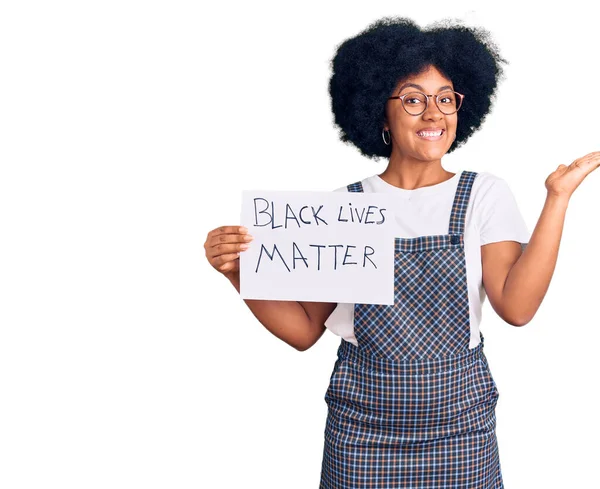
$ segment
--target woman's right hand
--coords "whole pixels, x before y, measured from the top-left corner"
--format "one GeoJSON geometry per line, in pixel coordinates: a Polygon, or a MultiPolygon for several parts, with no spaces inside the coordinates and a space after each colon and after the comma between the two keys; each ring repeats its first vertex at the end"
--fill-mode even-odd
{"type": "Polygon", "coordinates": [[[239,276],[239,253],[249,248],[249,242],[254,238],[248,232],[247,228],[240,226],[221,226],[209,232],[204,245],[206,257],[213,268],[220,272],[228,278],[235,276],[239,276]]]}

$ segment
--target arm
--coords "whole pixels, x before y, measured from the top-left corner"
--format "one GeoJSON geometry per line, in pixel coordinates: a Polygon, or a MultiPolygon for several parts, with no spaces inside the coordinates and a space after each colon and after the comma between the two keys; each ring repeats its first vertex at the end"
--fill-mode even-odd
{"type": "Polygon", "coordinates": [[[482,246],[483,282],[492,307],[504,321],[515,326],[522,326],[531,321],[538,309],[548,289],[555,267],[569,198],[554,195],[549,193],[537,224],[532,234],[529,244],[521,254],[520,244],[514,241],[505,241],[482,246]]]}
{"type": "MultiPolygon", "coordinates": [[[[322,335],[325,330],[324,322],[335,308],[336,303],[252,300],[245,299],[246,304],[257,318],[270,332],[283,341],[300,351],[310,348],[322,335]]],[[[244,226],[221,226],[210,231],[204,244],[205,254],[211,266],[229,279],[239,293],[240,287],[239,255],[248,247],[253,238],[244,226]]]]}
{"type": "Polygon", "coordinates": [[[555,268],[566,212],[571,195],[587,175],[600,166],[600,152],[592,152],[576,160],[569,166],[561,165],[546,178],[545,185],[548,193],[542,212],[526,249],[520,254],[518,243],[510,241],[489,244],[482,247],[482,261],[484,286],[494,310],[507,322],[516,326],[525,325],[534,317],[548,289],[555,268]]]}
{"type": "MultiPolygon", "coordinates": [[[[337,305],[336,303],[257,300],[243,299],[246,304],[261,324],[275,336],[299,351],[305,351],[315,344],[320,338],[326,329],[324,323],[337,305]]],[[[239,269],[237,272],[227,276],[234,287],[240,292],[239,269]]]]}

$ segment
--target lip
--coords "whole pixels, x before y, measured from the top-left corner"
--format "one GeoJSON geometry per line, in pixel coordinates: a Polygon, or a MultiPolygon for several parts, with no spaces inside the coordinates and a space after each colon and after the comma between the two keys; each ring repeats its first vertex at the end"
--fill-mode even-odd
{"type": "Polygon", "coordinates": [[[421,139],[427,140],[430,141],[436,141],[441,140],[445,133],[445,129],[441,128],[438,128],[432,127],[430,128],[423,128],[416,132],[417,136],[421,139]],[[433,132],[441,130],[443,132],[438,136],[426,136],[428,137],[420,136],[418,133],[422,131],[429,131],[433,132]]]}

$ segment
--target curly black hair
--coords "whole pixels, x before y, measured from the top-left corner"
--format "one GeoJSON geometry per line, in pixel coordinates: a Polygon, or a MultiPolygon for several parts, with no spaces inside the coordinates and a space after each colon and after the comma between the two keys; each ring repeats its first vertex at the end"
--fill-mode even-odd
{"type": "Polygon", "coordinates": [[[391,156],[391,145],[384,144],[381,134],[385,117],[385,104],[400,80],[410,75],[419,74],[430,65],[434,66],[446,77],[452,81],[456,91],[466,96],[459,112],[456,137],[447,153],[462,145],[481,125],[491,108],[497,85],[503,76],[502,63],[508,63],[499,53],[488,32],[484,29],[464,26],[459,21],[443,20],[423,29],[409,18],[385,17],[371,24],[355,37],[346,40],[339,45],[331,62],[332,73],[329,84],[334,123],[339,127],[339,138],[344,142],[354,144],[365,157],[373,158],[391,156]]]}

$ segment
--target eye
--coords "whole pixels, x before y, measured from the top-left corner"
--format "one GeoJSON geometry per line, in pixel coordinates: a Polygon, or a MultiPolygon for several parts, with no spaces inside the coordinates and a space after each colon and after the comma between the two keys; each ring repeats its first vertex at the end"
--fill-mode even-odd
{"type": "Polygon", "coordinates": [[[414,106],[416,105],[425,104],[426,102],[426,97],[422,94],[418,92],[409,92],[404,98],[404,102],[406,105],[410,105],[414,106]]]}
{"type": "Polygon", "coordinates": [[[445,94],[440,94],[438,97],[439,103],[446,105],[454,105],[456,101],[456,96],[452,93],[443,93],[445,94]]]}

